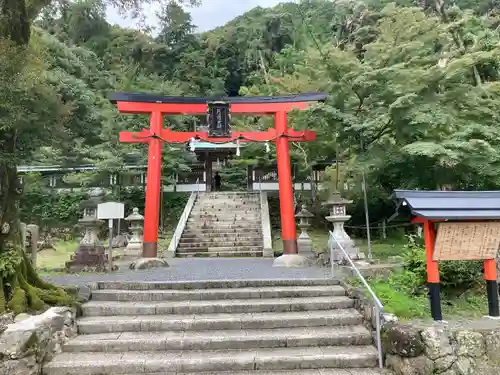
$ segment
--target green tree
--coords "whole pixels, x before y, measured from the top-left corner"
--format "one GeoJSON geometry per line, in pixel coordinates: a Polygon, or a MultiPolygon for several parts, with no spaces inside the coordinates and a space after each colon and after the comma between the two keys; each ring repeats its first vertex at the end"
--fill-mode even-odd
{"type": "MultiPolygon", "coordinates": [[[[22,190],[17,174],[17,165],[21,162],[30,160],[41,147],[60,149],[69,139],[75,140],[79,151],[75,157],[80,158],[82,149],[92,146],[96,137],[92,127],[103,120],[94,112],[100,96],[89,91],[84,82],[85,78],[76,79],[67,75],[66,69],[49,69],[50,63],[44,51],[37,47],[43,38],[32,32],[33,22],[46,7],[53,6],[57,10],[57,6],[67,7],[67,3],[49,0],[0,0],[0,147],[0,254],[0,312],[7,307],[17,312],[29,309],[39,310],[46,304],[69,303],[70,297],[63,289],[44,282],[39,278],[22,250],[19,226],[19,203],[22,190]]],[[[75,29],[71,40],[77,43],[87,41],[91,34],[88,21],[95,14],[80,12],[70,19],[75,29]]],[[[140,6],[152,1],[124,0],[111,0],[107,2],[124,10],[140,10],[140,6]]],[[[56,64],[69,66],[67,59],[59,59],[56,64]]],[[[91,3],[78,2],[76,6],[84,6],[91,3]]],[[[92,2],[94,6],[102,3],[92,2]]],[[[93,80],[92,85],[98,85],[93,80]]]]}

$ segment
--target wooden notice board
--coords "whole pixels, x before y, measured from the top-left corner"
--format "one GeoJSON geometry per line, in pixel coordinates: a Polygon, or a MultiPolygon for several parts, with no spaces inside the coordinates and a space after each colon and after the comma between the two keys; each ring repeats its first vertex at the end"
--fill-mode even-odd
{"type": "Polygon", "coordinates": [[[460,222],[458,223],[440,223],[438,227],[433,258],[434,261],[447,260],[473,260],[496,259],[498,251],[500,247],[500,222],[484,222],[472,223],[460,222]]]}

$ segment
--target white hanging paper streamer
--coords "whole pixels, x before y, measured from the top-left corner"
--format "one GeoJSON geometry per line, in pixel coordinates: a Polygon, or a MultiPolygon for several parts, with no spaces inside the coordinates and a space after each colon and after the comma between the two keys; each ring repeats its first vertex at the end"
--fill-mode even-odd
{"type": "Polygon", "coordinates": [[[193,138],[191,138],[189,143],[190,151],[193,152],[195,151],[195,139],[193,138]]]}
{"type": "Polygon", "coordinates": [[[270,147],[268,142],[265,142],[265,145],[266,153],[269,153],[270,151],[270,147]]]}
{"type": "Polygon", "coordinates": [[[236,156],[240,156],[240,141],[238,138],[237,143],[236,156]]]}

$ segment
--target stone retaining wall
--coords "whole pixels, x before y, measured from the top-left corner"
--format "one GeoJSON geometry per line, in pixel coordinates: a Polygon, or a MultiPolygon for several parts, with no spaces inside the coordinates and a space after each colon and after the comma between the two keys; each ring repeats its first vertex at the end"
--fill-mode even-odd
{"type": "Polygon", "coordinates": [[[42,364],[52,359],[54,355],[61,352],[61,346],[69,339],[77,335],[76,318],[76,309],[65,307],[54,307],[39,315],[31,316],[27,314],[21,314],[14,318],[13,314],[6,314],[0,318],[0,375],[40,375],[42,364]]]}
{"type": "MultiPolygon", "coordinates": [[[[397,375],[500,375],[500,320],[485,318],[474,321],[458,321],[447,323],[426,322],[416,321],[407,324],[399,323],[397,317],[392,314],[383,313],[381,318],[382,330],[382,344],[385,356],[385,366],[391,370],[397,375]]],[[[376,328],[375,315],[376,311],[372,300],[368,298],[362,289],[342,282],[347,291],[347,295],[353,299],[355,303],[354,307],[362,314],[366,327],[373,330],[376,328]]]]}
{"type": "Polygon", "coordinates": [[[500,371],[500,321],[485,318],[474,322],[432,323],[389,324],[384,327],[382,336],[384,350],[386,354],[386,366],[398,375],[474,375],[498,375],[500,371]]]}
{"type": "MultiPolygon", "coordinates": [[[[341,280],[341,284],[346,290],[347,296],[354,300],[354,308],[362,314],[365,325],[368,329],[372,330],[376,330],[376,309],[374,303],[371,298],[367,297],[362,287],[355,287],[341,280]]],[[[394,323],[398,321],[398,319],[395,315],[388,313],[383,313],[381,317],[381,325],[383,326],[390,323],[394,323]]]]}

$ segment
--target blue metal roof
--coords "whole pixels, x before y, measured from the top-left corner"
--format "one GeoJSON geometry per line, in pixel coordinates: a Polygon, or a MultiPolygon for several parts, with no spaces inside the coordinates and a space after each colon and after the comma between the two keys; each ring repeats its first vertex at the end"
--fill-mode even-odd
{"type": "Polygon", "coordinates": [[[459,220],[476,219],[500,219],[500,191],[427,191],[405,190],[394,190],[392,197],[397,203],[398,209],[403,206],[407,206],[413,216],[421,217],[427,219],[459,220]]]}

